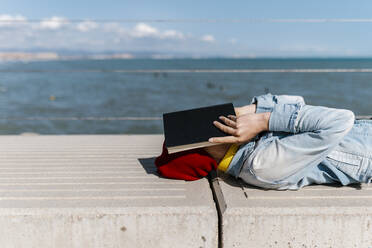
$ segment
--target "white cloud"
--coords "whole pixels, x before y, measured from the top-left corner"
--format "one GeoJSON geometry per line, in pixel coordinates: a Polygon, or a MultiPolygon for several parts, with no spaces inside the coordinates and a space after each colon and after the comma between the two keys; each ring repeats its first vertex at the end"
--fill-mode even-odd
{"type": "Polygon", "coordinates": [[[92,21],[83,21],[85,22],[78,23],[76,27],[79,31],[83,32],[87,32],[95,29],[98,27],[97,23],[92,21]]]}
{"type": "Polygon", "coordinates": [[[159,35],[159,31],[156,28],[152,27],[151,26],[144,23],[138,23],[134,28],[131,34],[134,37],[140,37],[138,38],[153,36],[158,36],[159,35]]]}
{"type": "Polygon", "coordinates": [[[191,33],[185,33],[178,29],[162,28],[152,24],[144,23],[128,24],[115,22],[105,23],[98,23],[90,20],[74,23],[63,17],[57,16],[46,17],[39,22],[28,22],[26,17],[19,15],[0,15],[0,26],[1,31],[0,40],[0,50],[33,50],[37,51],[45,49],[49,51],[68,50],[101,52],[109,50],[118,51],[141,51],[145,50],[158,51],[163,57],[163,52],[175,52],[181,54],[190,50],[194,54],[198,54],[197,48],[203,42],[214,42],[214,37],[210,35],[204,36],[204,41],[199,40],[201,37],[196,36],[191,33]],[[19,20],[20,23],[15,22],[12,20],[19,20]]]}
{"type": "Polygon", "coordinates": [[[184,32],[180,29],[167,27],[165,22],[161,24],[153,23],[122,23],[113,21],[109,23],[101,23],[88,20],[76,23],[70,21],[64,17],[54,16],[47,17],[40,22],[30,21],[24,16],[19,14],[5,14],[0,14],[0,50],[26,51],[24,50],[39,51],[47,50],[51,51],[68,50],[100,52],[109,50],[123,52],[142,51],[147,50],[159,52],[160,56],[169,56],[163,53],[188,54],[196,57],[206,55],[223,54],[241,56],[255,55],[260,56],[307,56],[330,55],[348,55],[358,56],[372,53],[367,43],[363,43],[361,48],[348,47],[346,43],[331,43],[320,40],[316,42],[310,42],[296,37],[285,42],[281,40],[274,43],[266,41],[258,36],[248,42],[242,37],[229,36],[222,40],[216,39],[211,33],[195,34],[189,32],[184,32]]]}
{"type": "Polygon", "coordinates": [[[181,32],[174,30],[165,30],[163,33],[163,37],[166,38],[182,39],[186,38],[185,37],[185,35],[181,32]]]}
{"type": "Polygon", "coordinates": [[[24,24],[26,22],[26,18],[24,16],[20,15],[16,15],[0,14],[0,27],[3,26],[12,26],[20,24],[24,24]]]}
{"type": "Polygon", "coordinates": [[[215,39],[213,35],[208,34],[203,36],[202,35],[201,40],[205,42],[209,42],[211,43],[215,42],[215,39]]]}
{"type": "Polygon", "coordinates": [[[117,28],[118,32],[120,30],[122,34],[132,38],[144,38],[165,39],[184,39],[185,35],[181,32],[176,30],[168,30],[162,31],[154,27],[144,23],[137,23],[132,29],[126,30],[124,33],[123,30],[119,28],[117,28]]]}
{"type": "Polygon", "coordinates": [[[48,29],[53,30],[59,29],[63,26],[67,24],[68,24],[68,20],[62,17],[54,16],[53,17],[45,19],[40,23],[40,28],[44,29],[48,29]]]}

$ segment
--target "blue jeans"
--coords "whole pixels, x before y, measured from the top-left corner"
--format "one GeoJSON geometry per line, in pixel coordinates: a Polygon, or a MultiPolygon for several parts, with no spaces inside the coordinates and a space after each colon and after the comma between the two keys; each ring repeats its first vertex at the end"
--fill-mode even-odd
{"type": "Polygon", "coordinates": [[[267,94],[252,98],[252,103],[257,104],[256,113],[265,112],[271,112],[269,123],[269,132],[262,133],[253,140],[240,146],[229,167],[227,172],[235,177],[240,178],[249,184],[264,188],[284,190],[289,189],[295,190],[310,184],[323,184],[339,182],[343,185],[354,183],[365,183],[370,181],[372,177],[372,120],[355,120],[354,114],[350,110],[330,108],[319,106],[306,105],[302,97],[298,96],[276,95],[267,94]]]}

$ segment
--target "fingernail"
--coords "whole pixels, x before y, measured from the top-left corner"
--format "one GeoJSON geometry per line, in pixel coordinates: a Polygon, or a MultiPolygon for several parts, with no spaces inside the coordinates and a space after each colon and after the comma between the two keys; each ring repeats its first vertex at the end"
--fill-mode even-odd
{"type": "Polygon", "coordinates": [[[218,121],[213,121],[213,124],[216,124],[217,122],[218,121]]]}
{"type": "Polygon", "coordinates": [[[213,142],[213,138],[209,138],[208,142],[209,140],[209,142],[213,142]]]}
{"type": "Polygon", "coordinates": [[[222,119],[223,117],[224,116],[219,116],[219,119],[222,119]]]}

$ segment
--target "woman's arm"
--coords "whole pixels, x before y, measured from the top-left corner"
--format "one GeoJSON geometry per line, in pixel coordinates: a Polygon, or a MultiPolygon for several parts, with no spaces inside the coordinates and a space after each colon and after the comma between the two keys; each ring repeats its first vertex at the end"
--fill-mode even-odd
{"type": "Polygon", "coordinates": [[[350,131],[353,126],[355,118],[353,112],[348,110],[306,105],[302,106],[295,104],[279,104],[274,107],[269,120],[269,131],[275,131],[286,132],[295,134],[280,138],[276,135],[270,139],[264,144],[257,148],[251,160],[251,169],[257,176],[270,181],[281,180],[309,166],[318,165],[339,143],[346,134],[350,131]]]}
{"type": "MultiPolygon", "coordinates": [[[[267,94],[253,97],[250,105],[246,105],[241,107],[234,107],[236,116],[229,116],[235,121],[239,119],[238,123],[244,123],[246,127],[251,128],[252,120],[245,121],[246,117],[241,116],[248,114],[261,113],[265,113],[257,116],[258,118],[251,118],[255,119],[259,119],[263,118],[266,120],[260,121],[254,121],[254,125],[257,127],[256,132],[251,134],[246,137],[246,142],[250,138],[255,137],[259,132],[268,130],[268,120],[270,116],[270,112],[272,111],[274,106],[279,103],[298,103],[305,104],[304,100],[302,96],[284,95],[273,95],[269,93],[267,94]]],[[[203,148],[207,152],[218,162],[223,158],[230,146],[229,144],[224,144],[220,145],[203,148]]],[[[218,142],[218,138],[217,140],[212,139],[211,142],[218,142]]],[[[230,141],[235,143],[235,140],[230,141]]]]}
{"type": "Polygon", "coordinates": [[[243,115],[246,114],[251,113],[255,113],[256,111],[256,104],[249,104],[251,105],[247,105],[240,107],[236,107],[234,108],[236,116],[238,117],[243,115]]]}
{"type": "Polygon", "coordinates": [[[273,95],[269,93],[267,94],[253,97],[250,105],[246,105],[241,107],[236,107],[235,110],[236,116],[239,116],[250,113],[257,113],[272,112],[273,109],[276,104],[292,104],[299,103],[304,105],[305,103],[304,98],[301,96],[289,95],[273,95]]]}
{"type": "Polygon", "coordinates": [[[272,112],[275,105],[278,104],[296,104],[305,105],[305,102],[303,97],[302,96],[290,95],[273,95],[269,93],[267,94],[253,97],[251,103],[256,105],[256,113],[272,112]]]}
{"type": "Polygon", "coordinates": [[[266,122],[248,125],[250,120],[252,124],[259,114],[250,114],[239,117],[236,122],[223,118],[226,125],[216,124],[216,126],[231,134],[230,138],[215,138],[210,141],[215,142],[227,143],[238,142],[247,142],[254,133],[262,130],[265,124],[269,131],[278,131],[296,134],[280,138],[277,136],[270,137],[257,147],[250,158],[249,168],[257,177],[267,181],[275,181],[284,179],[289,176],[306,167],[319,164],[326,156],[336,146],[352,127],[354,122],[354,113],[348,110],[330,108],[318,106],[305,105],[301,103],[283,104],[277,103],[272,108],[272,112],[267,112],[268,118],[263,118],[266,122]],[[245,120],[239,126],[237,123],[244,118],[245,120]]]}

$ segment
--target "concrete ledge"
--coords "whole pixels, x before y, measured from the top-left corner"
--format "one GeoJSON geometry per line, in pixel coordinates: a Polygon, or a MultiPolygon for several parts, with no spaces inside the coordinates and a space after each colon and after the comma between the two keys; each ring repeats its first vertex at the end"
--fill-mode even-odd
{"type": "Polygon", "coordinates": [[[299,191],[276,191],[270,190],[266,191],[248,186],[241,181],[236,181],[223,174],[219,183],[225,199],[227,206],[222,218],[223,242],[223,247],[346,247],[352,247],[365,248],[372,247],[372,188],[359,189],[348,187],[316,186],[307,187],[299,191]]]}
{"type": "Polygon", "coordinates": [[[206,179],[190,183],[160,178],[156,175],[153,160],[161,151],[162,135],[94,135],[90,136],[76,135],[72,136],[0,136],[0,224],[1,228],[0,237],[1,247],[154,247],[218,247],[218,218],[210,187],[206,179]]]}
{"type": "Polygon", "coordinates": [[[221,244],[226,247],[372,247],[372,187],[360,189],[349,187],[314,186],[305,188],[299,191],[267,191],[251,187],[224,175],[219,179],[221,193],[220,198],[226,200],[227,208],[222,207],[221,222],[218,226],[218,216],[208,181],[205,179],[194,182],[188,182],[158,178],[153,162],[154,158],[159,154],[163,137],[158,135],[74,135],[72,136],[0,136],[0,225],[2,229],[0,236],[1,247],[167,247],[217,247],[221,244]],[[222,231],[222,243],[218,245],[218,230],[222,231]]]}

